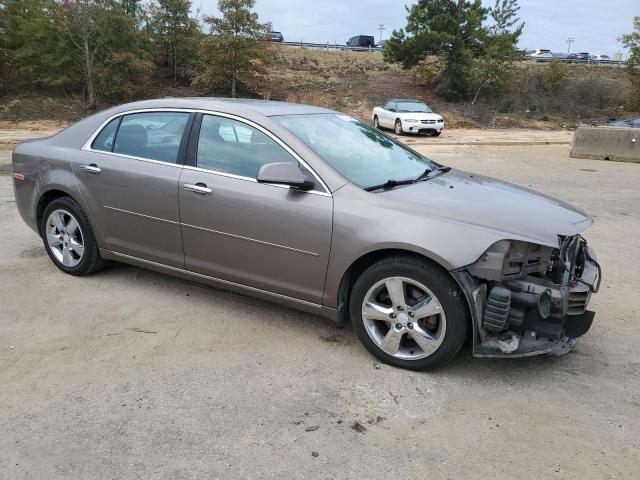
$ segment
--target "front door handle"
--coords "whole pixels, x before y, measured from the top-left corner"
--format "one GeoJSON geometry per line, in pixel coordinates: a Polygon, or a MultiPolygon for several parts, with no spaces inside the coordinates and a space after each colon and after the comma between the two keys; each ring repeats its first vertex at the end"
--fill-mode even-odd
{"type": "Polygon", "coordinates": [[[205,195],[209,195],[213,193],[213,189],[209,188],[206,184],[202,183],[198,183],[196,184],[184,184],[184,189],[198,194],[205,195]]]}
{"type": "Polygon", "coordinates": [[[88,165],[83,165],[79,168],[84,171],[90,174],[100,174],[102,170],[95,164],[90,164],[88,165]]]}

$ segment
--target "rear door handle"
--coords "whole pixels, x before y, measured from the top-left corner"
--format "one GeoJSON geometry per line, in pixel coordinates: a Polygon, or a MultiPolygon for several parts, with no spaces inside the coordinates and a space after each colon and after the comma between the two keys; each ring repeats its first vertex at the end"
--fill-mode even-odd
{"type": "Polygon", "coordinates": [[[95,164],[90,164],[88,165],[83,165],[80,167],[83,171],[88,173],[91,174],[100,174],[102,170],[95,164]]]}
{"type": "Polygon", "coordinates": [[[196,183],[198,184],[184,184],[184,189],[198,194],[205,195],[209,195],[213,193],[213,189],[209,188],[206,184],[200,183],[196,183]]]}

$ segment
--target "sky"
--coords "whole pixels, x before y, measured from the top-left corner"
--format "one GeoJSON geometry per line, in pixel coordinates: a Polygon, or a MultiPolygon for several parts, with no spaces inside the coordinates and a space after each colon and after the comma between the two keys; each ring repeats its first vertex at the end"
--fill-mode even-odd
{"type": "MultiPolygon", "coordinates": [[[[576,40],[571,46],[571,52],[589,52],[593,54],[607,54],[611,56],[623,48],[616,39],[622,34],[632,32],[632,17],[640,15],[640,0],[520,0],[520,17],[527,24],[519,43],[522,49],[546,48],[556,52],[567,52],[567,37],[572,37],[576,40]]],[[[377,42],[381,36],[377,29],[379,24],[384,24],[383,39],[388,37],[394,29],[406,26],[406,12],[403,5],[416,4],[416,0],[257,0],[255,10],[262,22],[271,21],[274,29],[283,33],[286,41],[301,41],[319,43],[327,42],[344,44],[349,37],[359,34],[374,35],[377,42]]],[[[217,14],[217,0],[193,0],[193,8],[199,8],[203,14],[217,14]]],[[[494,4],[494,0],[482,0],[486,7],[494,4]]]]}

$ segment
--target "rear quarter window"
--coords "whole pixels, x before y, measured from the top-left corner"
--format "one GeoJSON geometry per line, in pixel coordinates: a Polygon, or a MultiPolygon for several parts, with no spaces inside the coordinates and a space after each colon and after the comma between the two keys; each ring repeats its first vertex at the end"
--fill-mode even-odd
{"type": "Polygon", "coordinates": [[[93,141],[91,148],[95,150],[110,152],[113,150],[114,141],[118,126],[121,120],[121,116],[112,120],[106,125],[103,128],[93,141]]]}

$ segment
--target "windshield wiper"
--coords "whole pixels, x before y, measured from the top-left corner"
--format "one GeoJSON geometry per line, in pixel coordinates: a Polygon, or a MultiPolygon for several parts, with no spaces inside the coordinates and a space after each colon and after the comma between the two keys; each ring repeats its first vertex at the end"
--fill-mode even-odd
{"type": "Polygon", "coordinates": [[[441,166],[442,167],[430,168],[426,169],[423,173],[414,179],[414,182],[418,182],[424,180],[426,180],[434,177],[436,173],[445,173],[451,170],[451,167],[447,167],[441,166]]]}
{"type": "Polygon", "coordinates": [[[414,179],[400,180],[389,179],[385,183],[364,188],[365,191],[374,191],[380,189],[389,189],[394,188],[398,186],[411,184],[416,182],[414,179]]]}
{"type": "Polygon", "coordinates": [[[381,189],[389,189],[397,187],[397,186],[413,184],[419,182],[423,180],[427,180],[434,177],[434,172],[444,173],[449,171],[452,167],[438,167],[434,168],[428,168],[421,174],[417,177],[413,179],[402,180],[388,179],[385,183],[364,188],[365,191],[373,191],[381,189]]]}

